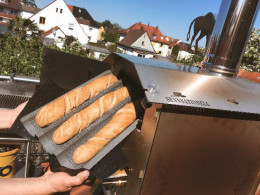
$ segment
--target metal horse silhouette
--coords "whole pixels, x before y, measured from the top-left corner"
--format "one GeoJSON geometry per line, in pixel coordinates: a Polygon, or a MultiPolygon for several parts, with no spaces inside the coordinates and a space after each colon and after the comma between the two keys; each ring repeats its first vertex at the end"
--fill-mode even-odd
{"type": "Polygon", "coordinates": [[[198,48],[198,44],[199,40],[203,38],[204,36],[208,36],[206,38],[206,48],[210,37],[210,36],[212,33],[215,23],[215,18],[212,12],[210,12],[204,16],[200,16],[196,18],[191,22],[188,33],[187,34],[187,41],[189,40],[190,36],[190,31],[193,24],[194,22],[194,34],[192,37],[191,42],[188,48],[189,52],[191,49],[191,47],[194,40],[198,33],[201,31],[200,35],[199,36],[196,40],[195,49],[195,53],[197,53],[198,48]]]}

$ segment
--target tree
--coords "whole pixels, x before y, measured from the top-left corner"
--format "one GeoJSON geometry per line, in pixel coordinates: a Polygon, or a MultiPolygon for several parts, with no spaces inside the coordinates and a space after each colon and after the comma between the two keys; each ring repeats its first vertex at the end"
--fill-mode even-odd
{"type": "Polygon", "coordinates": [[[106,20],[102,22],[102,26],[108,28],[113,28],[113,27],[112,23],[108,20],[106,20]]]}
{"type": "Polygon", "coordinates": [[[260,29],[257,29],[256,26],[253,30],[246,47],[244,55],[242,59],[241,66],[240,66],[241,68],[251,72],[255,72],[256,71],[260,72],[260,29]]]}
{"type": "Polygon", "coordinates": [[[104,41],[109,42],[114,42],[114,43],[118,41],[118,37],[116,33],[112,32],[113,31],[105,30],[107,31],[103,32],[101,36],[104,38],[104,41]]]}
{"type": "Polygon", "coordinates": [[[40,32],[38,26],[34,22],[29,19],[23,19],[22,17],[18,16],[17,17],[9,21],[7,28],[10,31],[5,35],[10,36],[14,36],[19,40],[24,40],[28,37],[34,38],[38,38],[40,32]]]}
{"type": "Polygon", "coordinates": [[[35,4],[35,0],[21,0],[19,1],[26,5],[31,5],[29,6],[37,7],[36,2],[35,4]]]}

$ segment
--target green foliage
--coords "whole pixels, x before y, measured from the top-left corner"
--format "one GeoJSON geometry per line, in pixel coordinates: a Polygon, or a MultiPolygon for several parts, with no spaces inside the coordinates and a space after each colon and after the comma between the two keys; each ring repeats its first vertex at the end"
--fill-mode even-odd
{"type": "Polygon", "coordinates": [[[71,36],[66,36],[64,40],[63,39],[64,43],[62,48],[59,48],[55,43],[51,46],[50,47],[50,48],[58,50],[63,52],[72,54],[84,57],[87,57],[87,55],[83,48],[82,44],[78,42],[78,41],[75,37],[71,36]]]}
{"type": "Polygon", "coordinates": [[[105,31],[105,33],[103,32],[101,36],[104,38],[104,41],[109,42],[113,42],[114,43],[118,41],[118,37],[117,34],[111,31],[107,31],[109,30],[105,31]]]}
{"type": "Polygon", "coordinates": [[[250,72],[256,72],[256,71],[260,72],[260,29],[254,28],[247,44],[243,58],[241,64],[240,68],[244,69],[250,72]]]}
{"type": "Polygon", "coordinates": [[[37,7],[36,2],[35,4],[35,0],[21,0],[19,1],[26,5],[31,5],[29,6],[37,7]]]}
{"type": "Polygon", "coordinates": [[[205,53],[205,49],[200,47],[198,49],[198,54],[193,54],[191,57],[179,59],[174,59],[173,57],[173,62],[176,63],[181,63],[185,65],[196,66],[200,66],[201,62],[203,61],[203,57],[205,53]]]}
{"type": "MultiPolygon", "coordinates": [[[[38,33],[37,34],[38,30],[37,26],[34,26],[34,23],[27,19],[23,19],[18,16],[15,20],[11,20],[8,26],[11,31],[0,38],[0,48],[2,48],[0,51],[0,75],[10,75],[15,69],[17,74],[22,75],[27,75],[39,77],[40,73],[40,67],[42,62],[42,58],[43,46],[41,38],[38,33]],[[27,33],[32,34],[29,37],[27,33]]],[[[67,36],[64,41],[64,45],[61,49],[55,44],[52,45],[51,48],[76,55],[87,57],[87,55],[83,49],[83,46],[73,37],[67,36]]]]}
{"type": "Polygon", "coordinates": [[[39,31],[38,27],[34,22],[29,19],[23,19],[22,17],[18,16],[14,19],[10,20],[7,26],[7,29],[10,31],[5,34],[6,36],[10,36],[14,35],[17,40],[23,40],[27,38],[27,37],[34,38],[39,37],[39,31]]]}
{"type": "Polygon", "coordinates": [[[0,38],[0,47],[3,48],[0,53],[0,74],[5,75],[10,75],[15,69],[17,72],[17,74],[22,75],[39,76],[40,72],[40,67],[42,59],[42,55],[43,47],[42,43],[40,39],[22,40],[18,40],[14,37],[12,36],[8,36],[10,37],[6,37],[0,38]]]}
{"type": "Polygon", "coordinates": [[[104,28],[106,27],[107,28],[113,28],[113,24],[108,20],[106,20],[101,23],[104,28]]]}

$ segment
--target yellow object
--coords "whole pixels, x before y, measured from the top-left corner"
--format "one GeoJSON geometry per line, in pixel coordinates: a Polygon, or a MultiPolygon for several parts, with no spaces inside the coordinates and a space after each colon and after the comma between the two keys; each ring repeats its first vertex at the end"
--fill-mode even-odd
{"type": "Polygon", "coordinates": [[[17,147],[16,149],[6,152],[4,152],[0,153],[0,178],[9,178],[13,177],[15,169],[15,159],[19,150],[17,147]]]}

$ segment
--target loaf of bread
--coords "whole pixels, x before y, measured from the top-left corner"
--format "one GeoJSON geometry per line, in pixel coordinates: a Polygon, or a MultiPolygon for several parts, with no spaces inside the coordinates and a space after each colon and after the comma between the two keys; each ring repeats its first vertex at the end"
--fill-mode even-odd
{"type": "Polygon", "coordinates": [[[118,81],[116,77],[113,75],[106,75],[108,76],[103,76],[96,79],[84,86],[75,89],[66,94],[65,94],[49,104],[40,109],[35,118],[36,123],[41,127],[43,127],[52,123],[59,119],[80,105],[85,101],[96,95],[102,91],[109,87],[118,81]]]}
{"type": "Polygon", "coordinates": [[[54,143],[59,144],[61,144],[67,141],[87,127],[93,122],[107,112],[113,108],[129,96],[129,95],[128,91],[126,87],[124,87],[112,92],[107,94],[103,96],[87,107],[79,112],[75,114],[67,120],[58,128],[54,131],[53,138],[54,143]]]}
{"type": "Polygon", "coordinates": [[[125,106],[118,111],[116,113],[108,123],[95,135],[84,144],[80,146],[74,151],[73,156],[73,160],[76,164],[80,164],[86,162],[96,155],[104,146],[123,131],[130,125],[133,123],[136,118],[135,108],[134,107],[133,103],[130,103],[125,106]]]}

